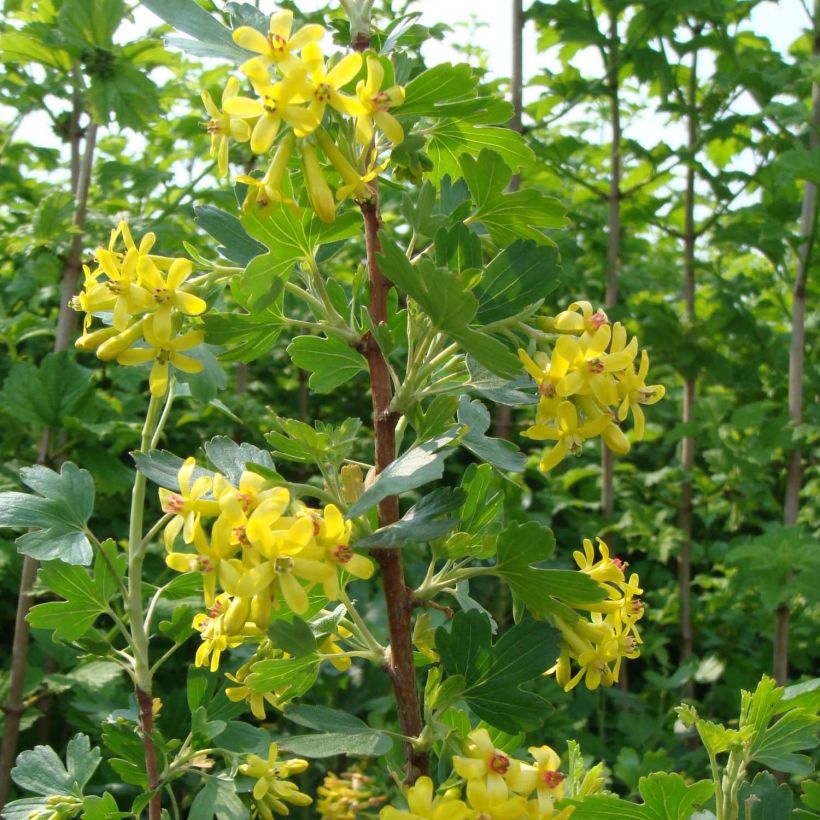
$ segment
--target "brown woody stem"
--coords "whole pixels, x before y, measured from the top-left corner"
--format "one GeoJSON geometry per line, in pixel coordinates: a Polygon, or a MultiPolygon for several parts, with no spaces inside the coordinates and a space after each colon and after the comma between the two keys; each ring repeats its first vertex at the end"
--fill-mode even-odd
{"type": "MultiPolygon", "coordinates": [[[[401,551],[397,548],[375,550],[374,556],[381,569],[390,636],[390,653],[386,662],[386,670],[393,684],[401,732],[407,737],[419,737],[423,727],[412,649],[412,623],[413,597],[405,582],[401,551]]],[[[396,457],[396,425],[400,416],[390,409],[393,392],[387,361],[371,332],[365,338],[363,352],[368,363],[371,384],[375,443],[375,463],[377,472],[384,470],[396,457]]],[[[376,258],[380,248],[378,233],[380,225],[377,192],[374,187],[374,198],[360,205],[363,216],[370,290],[370,318],[374,328],[387,321],[387,297],[391,285],[382,272],[376,258]]],[[[405,779],[409,784],[429,771],[429,755],[405,743],[405,754],[407,765],[405,779]]],[[[397,496],[388,496],[378,504],[378,519],[381,528],[399,520],[399,505],[397,496]]]]}
{"type": "Polygon", "coordinates": [[[149,818],[159,820],[161,813],[161,793],[159,789],[159,777],[158,762],[155,745],[152,738],[153,726],[153,699],[149,693],[137,686],[135,690],[140,712],[141,731],[143,743],[147,777],[149,790],[153,792],[149,805],[149,818]]]}

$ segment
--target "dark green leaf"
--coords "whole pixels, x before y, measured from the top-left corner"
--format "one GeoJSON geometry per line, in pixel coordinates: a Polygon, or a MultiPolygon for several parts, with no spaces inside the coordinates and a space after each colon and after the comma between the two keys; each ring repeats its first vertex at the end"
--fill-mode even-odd
{"type": "Polygon", "coordinates": [[[435,439],[413,447],[404,453],[379,474],[374,482],[362,495],[348,513],[351,518],[362,514],[386,497],[392,495],[398,495],[442,477],[445,459],[453,452],[452,444],[461,432],[456,427],[435,439]]]}
{"type": "Polygon", "coordinates": [[[252,259],[261,254],[265,253],[265,246],[253,239],[247,232],[238,218],[212,205],[195,206],[196,221],[204,230],[220,243],[217,249],[221,255],[227,259],[240,265],[247,265],[252,259]]]}
{"type": "Polygon", "coordinates": [[[476,399],[471,401],[468,396],[461,396],[459,401],[458,422],[467,426],[467,431],[461,439],[461,444],[483,461],[487,462],[499,469],[520,472],[526,467],[526,457],[512,442],[484,435],[492,421],[489,412],[483,403],[476,399]]]}
{"type": "Polygon", "coordinates": [[[738,795],[738,802],[741,807],[750,807],[744,815],[749,820],[791,820],[794,798],[790,787],[786,783],[778,784],[770,772],[759,772],[751,783],[745,782],[741,785],[738,795]]]}
{"type": "Polygon", "coordinates": [[[247,469],[247,464],[257,464],[274,471],[275,466],[270,453],[246,442],[239,444],[224,436],[216,436],[204,445],[206,454],[217,470],[234,486],[239,486],[241,476],[247,469]]]}
{"type": "Polygon", "coordinates": [[[318,675],[319,659],[315,654],[310,654],[297,658],[284,658],[259,661],[252,668],[252,672],[245,681],[253,692],[267,693],[274,691],[284,701],[297,697],[307,692],[314,683],[318,675]]]}
{"type": "Polygon", "coordinates": [[[505,731],[530,730],[540,726],[550,707],[537,695],[519,689],[522,684],[537,678],[554,662],[558,652],[558,632],[545,623],[531,620],[523,622],[510,629],[493,645],[491,641],[491,626],[488,618],[476,610],[456,613],[448,630],[445,625],[436,629],[436,647],[441,657],[441,663],[448,675],[459,675],[466,681],[462,697],[480,718],[495,727],[505,731]]]}
{"type": "Polygon", "coordinates": [[[538,404],[538,396],[529,377],[523,375],[513,380],[507,380],[497,376],[473,357],[468,356],[466,362],[470,376],[470,385],[484,397],[499,404],[516,405],[538,404]]]}
{"type": "Polygon", "coordinates": [[[392,744],[391,739],[386,735],[367,726],[363,721],[348,713],[322,706],[305,705],[291,706],[287,707],[284,713],[286,718],[304,727],[317,730],[320,734],[285,737],[280,740],[280,747],[295,754],[315,758],[327,757],[339,754],[348,754],[364,756],[378,756],[388,752],[392,744]]]}
{"type": "Polygon", "coordinates": [[[290,622],[279,619],[269,625],[268,633],[274,646],[283,650],[293,656],[298,657],[315,653],[317,648],[317,643],[310,626],[301,618],[294,616],[290,622]]]}
{"type": "Polygon", "coordinates": [[[401,520],[357,541],[355,546],[364,548],[383,547],[401,547],[413,542],[426,542],[446,534],[458,525],[458,519],[439,517],[462,506],[466,496],[462,491],[445,488],[438,488],[423,496],[421,500],[407,511],[401,520]]]}
{"type": "Polygon", "coordinates": [[[358,373],[367,371],[367,362],[363,356],[349,345],[335,337],[325,338],[314,336],[297,336],[288,347],[288,352],[296,366],[310,372],[309,386],[317,393],[330,393],[336,388],[354,378],[358,373]]]}
{"type": "MultiPolygon", "coordinates": [[[[146,453],[136,451],[131,453],[138,470],[150,480],[162,487],[178,492],[180,488],[178,474],[180,469],[184,463],[183,459],[165,450],[152,450],[146,453]]],[[[192,482],[202,475],[213,478],[214,473],[198,466],[194,467],[192,482]]]]}

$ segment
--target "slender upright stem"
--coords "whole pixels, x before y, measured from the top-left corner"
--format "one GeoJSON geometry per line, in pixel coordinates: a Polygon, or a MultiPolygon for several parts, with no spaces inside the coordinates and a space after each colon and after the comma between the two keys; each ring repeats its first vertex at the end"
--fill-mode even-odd
{"type": "MultiPolygon", "coordinates": [[[[607,276],[605,303],[607,310],[616,306],[618,298],[618,267],[620,248],[621,220],[621,190],[622,160],[619,85],[619,72],[620,62],[617,12],[609,8],[609,32],[607,48],[601,50],[606,61],[607,83],[610,111],[611,144],[610,155],[610,180],[608,200],[608,231],[607,276]]],[[[614,454],[602,443],[601,509],[606,520],[614,516],[614,454]]]]}
{"type": "MultiPolygon", "coordinates": [[[[697,83],[697,68],[698,52],[696,48],[693,52],[687,92],[687,142],[688,158],[685,188],[684,264],[683,293],[687,328],[690,334],[694,334],[696,318],[695,307],[695,247],[697,235],[694,217],[695,199],[695,165],[694,158],[698,136],[697,83]]],[[[680,605],[680,660],[685,661],[693,653],[693,638],[691,604],[691,555],[693,531],[693,484],[692,473],[695,461],[695,440],[693,435],[687,433],[682,440],[681,461],[685,475],[681,490],[679,522],[683,534],[678,564],[678,574],[680,605]]],[[[695,416],[695,377],[689,373],[684,382],[682,421],[684,425],[692,424],[695,416]]]]}
{"type": "MultiPolygon", "coordinates": [[[[412,650],[412,592],[406,587],[401,550],[397,548],[375,550],[374,556],[381,569],[390,636],[390,652],[385,666],[393,684],[401,732],[408,737],[421,736],[423,724],[412,650]]],[[[393,391],[387,363],[374,337],[369,333],[365,339],[364,352],[370,373],[375,439],[375,464],[377,473],[383,470],[396,458],[396,425],[400,415],[390,410],[393,391]]],[[[380,222],[376,197],[371,201],[361,205],[364,222],[370,289],[370,318],[375,326],[387,321],[387,295],[391,285],[380,269],[376,256],[380,249],[378,234],[380,222]]],[[[416,749],[409,743],[405,743],[405,755],[407,763],[406,781],[411,784],[420,776],[429,773],[429,755],[416,749]]],[[[399,520],[399,505],[397,496],[388,496],[378,504],[379,525],[383,527],[399,520]]]]}
{"type": "MultiPolygon", "coordinates": [[[[512,0],[512,40],[511,99],[513,107],[513,116],[509,124],[510,128],[520,133],[523,129],[522,118],[523,66],[523,31],[524,25],[523,0],[512,0]]],[[[511,438],[512,428],[512,408],[508,405],[498,405],[494,414],[493,425],[494,435],[499,438],[507,439],[511,438]]],[[[520,174],[515,174],[510,181],[509,191],[519,191],[520,183],[520,174]]]]}
{"type": "MultiPolygon", "coordinates": [[[[804,190],[800,223],[801,244],[798,250],[798,262],[793,294],[789,370],[788,403],[790,421],[795,429],[802,421],[803,382],[805,347],[805,323],[807,282],[818,219],[817,184],[807,179],[804,190]]],[[[802,454],[800,446],[796,445],[788,452],[787,475],[784,505],[784,524],[791,527],[797,523],[802,476],[802,454]]],[[[778,608],[775,615],[773,675],[779,685],[785,685],[788,675],[789,628],[790,612],[788,604],[784,602],[778,608]]],[[[820,83],[815,79],[812,85],[812,116],[810,126],[809,148],[814,152],[820,144],[820,83]]],[[[813,51],[815,58],[820,55],[820,0],[814,0],[814,40],[813,51]]]]}
{"type": "MultiPolygon", "coordinates": [[[[82,133],[79,124],[83,111],[82,94],[75,88],[70,130],[71,156],[71,178],[75,200],[73,223],[76,229],[62,275],[58,321],[53,350],[59,352],[68,349],[75,327],[75,315],[68,302],[75,291],[80,265],[80,258],[96,139],[96,124],[92,122],[87,128],[85,149],[81,165],[79,161],[82,133]]],[[[4,706],[5,720],[0,756],[0,809],[6,804],[10,786],[10,772],[14,764],[21,718],[25,709],[23,699],[24,681],[27,664],[30,633],[27,616],[33,602],[32,589],[40,562],[26,555],[23,563],[16,614],[8,697],[4,706]]],[[[38,464],[49,464],[53,431],[46,427],[41,439],[38,457],[38,464]]]]}
{"type": "MultiPolygon", "coordinates": [[[[400,548],[375,550],[374,557],[380,566],[388,619],[390,646],[385,668],[392,681],[401,731],[408,738],[418,738],[424,729],[412,650],[412,592],[405,583],[403,564],[400,548]]],[[[368,363],[371,387],[375,444],[375,469],[378,474],[396,459],[396,426],[401,415],[390,409],[393,391],[388,364],[372,333],[368,333],[363,341],[363,353],[368,363]]],[[[372,200],[359,204],[363,218],[370,294],[369,315],[373,326],[387,322],[387,300],[391,284],[382,271],[377,259],[380,248],[378,233],[380,225],[377,185],[374,181],[372,200]]],[[[412,784],[419,776],[429,774],[429,755],[406,741],[404,745],[406,764],[405,780],[412,784]]],[[[370,47],[369,22],[370,3],[366,2],[356,8],[368,19],[356,19],[352,44],[354,50],[361,52],[370,47]]],[[[397,496],[388,496],[378,504],[379,525],[383,527],[399,520],[399,505],[397,496]]],[[[349,14],[351,3],[346,3],[345,7],[349,14]]]]}
{"type": "MultiPolygon", "coordinates": [[[[152,675],[149,656],[149,641],[145,626],[142,593],[142,570],[145,552],[143,529],[146,483],[146,477],[137,470],[132,491],[128,543],[128,583],[126,604],[129,620],[134,661],[135,694],[140,708],[141,729],[149,790],[155,792],[149,804],[149,820],[160,820],[161,810],[161,793],[158,789],[159,775],[157,755],[152,736],[153,724],[152,675]]],[[[150,448],[160,422],[163,400],[152,396],[149,403],[141,439],[140,452],[146,453],[150,448]]]]}

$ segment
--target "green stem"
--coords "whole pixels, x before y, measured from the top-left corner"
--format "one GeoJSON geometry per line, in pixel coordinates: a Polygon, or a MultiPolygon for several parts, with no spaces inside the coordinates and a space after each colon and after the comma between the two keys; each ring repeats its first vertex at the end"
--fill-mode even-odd
{"type": "Polygon", "coordinates": [[[377,662],[383,662],[385,650],[376,640],[369,629],[347,594],[345,588],[340,588],[339,598],[349,614],[359,633],[359,636],[379,659],[377,662]]]}

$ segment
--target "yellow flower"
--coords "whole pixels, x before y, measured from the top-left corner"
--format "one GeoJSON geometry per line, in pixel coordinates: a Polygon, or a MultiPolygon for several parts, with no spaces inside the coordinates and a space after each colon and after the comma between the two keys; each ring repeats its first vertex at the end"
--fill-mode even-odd
{"type": "Polygon", "coordinates": [[[253,626],[248,626],[239,634],[228,635],[224,623],[225,615],[230,608],[231,600],[227,594],[223,593],[218,596],[208,613],[197,613],[193,620],[193,627],[200,632],[202,642],[195,655],[195,663],[197,667],[209,665],[210,671],[214,672],[218,670],[221,653],[228,649],[241,645],[248,636],[260,634],[253,626]]]}
{"type": "Polygon", "coordinates": [[[557,425],[545,424],[536,424],[525,431],[524,435],[535,440],[551,440],[557,443],[541,457],[540,470],[547,473],[556,466],[569,454],[578,454],[585,440],[592,438],[600,434],[611,421],[609,417],[603,415],[582,425],[579,424],[578,413],[574,404],[569,401],[564,401],[559,404],[557,412],[557,425]]]}
{"type": "Polygon", "coordinates": [[[649,364],[649,359],[647,351],[643,349],[639,368],[636,373],[634,367],[630,367],[619,377],[618,391],[622,398],[618,411],[618,419],[623,422],[631,410],[634,421],[635,436],[639,441],[643,438],[645,426],[645,417],[640,405],[652,405],[661,400],[665,394],[665,387],[661,384],[646,386],[645,381],[648,374],[649,364]]]}
{"type": "Polygon", "coordinates": [[[338,641],[349,637],[353,634],[343,626],[339,626],[336,633],[326,637],[318,647],[319,652],[339,671],[345,671],[351,667],[351,658],[344,655],[344,649],[339,645],[338,641]]]}
{"type": "Polygon", "coordinates": [[[608,323],[608,318],[605,312],[601,309],[594,311],[591,304],[587,301],[577,301],[570,304],[566,310],[560,312],[552,319],[551,324],[555,330],[577,334],[586,332],[591,334],[596,332],[601,326],[608,323]]]}
{"type": "Polygon", "coordinates": [[[610,559],[608,545],[600,538],[596,538],[601,558],[596,563],[595,558],[595,549],[590,539],[583,539],[583,553],[577,550],[573,552],[573,556],[580,570],[600,583],[607,582],[624,582],[624,576],[623,569],[627,566],[624,562],[617,558],[610,559]]]}
{"type": "Polygon", "coordinates": [[[202,314],[207,308],[206,302],[198,296],[180,289],[193,271],[193,265],[190,260],[182,258],[174,259],[165,277],[149,257],[143,255],[138,262],[138,272],[142,286],[149,292],[153,305],[153,330],[159,340],[169,340],[173,331],[173,314],[175,310],[186,315],[194,316],[202,314]]]}
{"type": "Polygon", "coordinates": [[[381,88],[384,81],[384,67],[376,56],[367,56],[367,79],[358,82],[356,92],[362,111],[357,117],[356,128],[356,136],[359,144],[368,145],[373,140],[374,130],[377,126],[394,145],[400,144],[404,138],[404,132],[398,121],[388,112],[391,107],[399,106],[403,103],[405,95],[403,87],[395,86],[385,90],[381,88]]]}
{"type": "Polygon", "coordinates": [[[204,498],[211,492],[212,480],[209,476],[201,475],[191,484],[197,461],[191,457],[184,461],[177,474],[180,491],[176,492],[163,488],[159,488],[159,498],[163,512],[173,514],[174,518],[166,525],[164,532],[164,541],[166,549],[169,553],[177,536],[182,531],[184,541],[189,544],[193,542],[195,525],[199,520],[201,515],[212,516],[218,514],[220,508],[216,500],[204,498]]]}
{"type": "Polygon", "coordinates": [[[268,67],[273,64],[278,65],[281,70],[286,73],[299,66],[299,61],[294,54],[310,43],[319,42],[326,32],[322,26],[314,24],[304,26],[292,34],[293,22],[293,11],[282,10],[270,16],[269,29],[267,36],[248,26],[240,26],[233,33],[233,39],[240,47],[261,55],[247,61],[240,66],[241,70],[253,79],[266,73],[268,67]]]}
{"type": "Polygon", "coordinates": [[[560,758],[551,747],[545,745],[538,747],[529,747],[528,751],[535,761],[534,765],[513,761],[507,779],[508,785],[513,791],[526,796],[536,791],[536,804],[542,817],[550,817],[554,802],[563,798],[565,776],[559,772],[560,758]]]}
{"type": "Polygon", "coordinates": [[[307,761],[297,758],[286,761],[278,760],[278,745],[274,742],[270,745],[267,760],[253,754],[248,755],[245,763],[239,766],[240,773],[257,779],[253,791],[253,797],[260,815],[266,819],[273,817],[273,813],[289,815],[287,803],[298,806],[306,806],[312,803],[312,799],[300,791],[296,785],[288,780],[291,776],[304,772],[308,767],[307,761]]]}
{"type": "MultiPolygon", "coordinates": [[[[246,142],[250,137],[250,129],[247,123],[242,119],[221,111],[215,104],[208,90],[202,90],[201,97],[204,105],[211,118],[207,124],[207,130],[211,137],[211,144],[210,155],[217,158],[219,177],[227,177],[229,170],[228,162],[229,158],[229,141],[231,137],[238,142],[246,142]]],[[[230,77],[221,95],[221,103],[224,107],[225,102],[238,94],[240,83],[236,77],[230,77]]]]}
{"type": "Polygon", "coordinates": [[[177,369],[187,373],[199,373],[204,368],[201,362],[182,353],[198,346],[204,341],[204,334],[200,331],[192,331],[167,339],[160,339],[154,330],[153,317],[148,317],[143,324],[143,334],[148,347],[132,348],[124,351],[117,356],[117,360],[120,364],[129,365],[143,364],[153,360],[153,364],[149,378],[150,394],[156,398],[161,398],[167,394],[169,380],[169,369],[171,365],[177,369]]]}
{"type": "Polygon", "coordinates": [[[323,784],[316,789],[319,797],[316,806],[321,820],[356,820],[359,813],[382,803],[385,797],[375,794],[371,787],[372,779],[357,771],[342,773],[341,777],[331,772],[324,777],[323,784]]]}
{"type": "Polygon", "coordinates": [[[210,607],[214,605],[216,594],[216,580],[221,558],[219,554],[210,546],[207,536],[198,520],[194,524],[193,539],[197,553],[185,553],[175,552],[171,548],[166,556],[166,564],[172,569],[179,572],[200,572],[203,577],[203,594],[206,606],[210,607]]]}
{"type": "Polygon", "coordinates": [[[418,778],[414,786],[409,787],[406,792],[408,810],[400,810],[390,806],[383,808],[380,813],[381,820],[465,820],[473,815],[461,799],[457,799],[453,789],[441,796],[434,796],[432,780],[427,775],[418,778]]]}
{"type": "MultiPolygon", "coordinates": [[[[334,504],[329,504],[324,509],[319,531],[316,537],[317,544],[324,549],[324,559],[332,565],[335,564],[347,573],[363,580],[368,580],[373,574],[375,567],[373,561],[367,557],[353,551],[349,544],[352,527],[351,521],[345,521],[339,509],[334,504]]],[[[339,595],[338,573],[334,571],[324,583],[324,591],[329,600],[337,600],[339,595]]]]}
{"type": "MultiPolygon", "coordinates": [[[[142,314],[153,308],[154,304],[149,293],[138,281],[137,267],[138,259],[147,254],[155,241],[155,234],[147,234],[142,238],[139,248],[132,248],[127,250],[121,262],[117,260],[117,255],[100,247],[96,252],[96,257],[100,267],[107,277],[105,286],[114,298],[112,321],[113,326],[122,331],[128,324],[130,317],[142,314]]],[[[95,289],[95,296],[99,297],[99,290],[95,289]]]]}
{"type": "Polygon", "coordinates": [[[327,72],[321,49],[314,41],[305,46],[302,52],[302,59],[307,67],[312,89],[310,108],[317,121],[321,122],[328,104],[342,115],[357,115],[363,109],[357,99],[341,93],[340,89],[346,85],[358,74],[362,64],[361,54],[355,52],[347,55],[327,72]]]}
{"type": "MultiPolygon", "coordinates": [[[[225,614],[224,627],[226,633],[232,635],[240,633],[249,622],[251,610],[251,602],[254,597],[266,594],[274,578],[273,568],[270,562],[264,561],[253,568],[243,565],[242,560],[230,559],[219,562],[219,578],[221,586],[232,599],[229,607],[225,614]]],[[[267,625],[254,624],[258,627],[267,625]]]]}
{"type": "Polygon", "coordinates": [[[313,209],[322,221],[329,223],[334,221],[336,214],[336,203],[332,192],[325,178],[317,156],[315,147],[306,143],[301,146],[301,152],[305,184],[310,202],[313,209]]]}
{"type": "Polygon", "coordinates": [[[243,206],[243,210],[247,211],[254,200],[253,195],[255,190],[255,201],[257,205],[264,208],[272,202],[277,202],[297,208],[296,203],[291,199],[284,196],[281,189],[283,180],[287,171],[290,158],[296,143],[296,136],[292,131],[288,131],[281,139],[271,162],[264,176],[260,179],[245,175],[237,177],[237,181],[244,183],[250,187],[243,206]]]}
{"type": "Polygon", "coordinates": [[[304,70],[294,73],[276,84],[255,84],[254,86],[261,99],[237,96],[225,101],[225,109],[229,114],[243,118],[258,118],[252,130],[250,138],[250,147],[252,152],[257,154],[266,153],[273,143],[283,123],[290,125],[298,136],[303,136],[318,127],[318,122],[312,112],[298,103],[299,99],[304,98],[310,89],[306,84],[304,70]]]}
{"type": "Polygon", "coordinates": [[[465,756],[453,756],[453,766],[457,774],[467,781],[467,798],[475,808],[479,808],[489,803],[499,803],[508,797],[508,788],[504,778],[511,765],[511,758],[500,750],[496,749],[486,729],[480,728],[470,732],[464,748],[465,756]]]}
{"type": "Polygon", "coordinates": [[[316,139],[324,153],[341,177],[344,183],[337,191],[336,196],[337,200],[341,201],[349,197],[358,202],[371,200],[374,195],[373,189],[369,184],[372,180],[376,179],[389,163],[387,161],[380,165],[376,163],[375,158],[371,158],[368,169],[363,175],[352,165],[324,130],[320,128],[316,133],[316,139]]]}

